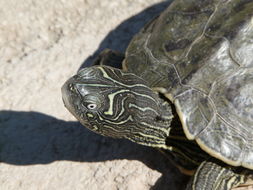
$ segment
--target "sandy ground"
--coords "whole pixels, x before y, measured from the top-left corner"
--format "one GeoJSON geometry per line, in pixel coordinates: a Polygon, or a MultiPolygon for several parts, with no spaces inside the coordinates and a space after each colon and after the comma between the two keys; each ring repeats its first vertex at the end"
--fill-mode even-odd
{"type": "Polygon", "coordinates": [[[93,190],[128,190],[167,189],[178,190],[183,188],[187,179],[157,151],[153,149],[137,145],[125,140],[116,140],[99,136],[82,127],[64,107],[61,98],[60,88],[67,78],[71,76],[83,65],[89,65],[102,49],[109,48],[123,52],[133,35],[148,21],[164,9],[171,2],[155,0],[73,0],[69,1],[65,0],[28,0],[24,1],[16,0],[1,0],[0,5],[0,153],[0,190],[78,190],[82,189],[93,190]]]}
{"type": "Polygon", "coordinates": [[[1,0],[0,5],[0,129],[0,190],[51,190],[55,189],[72,190],[86,189],[90,190],[101,189],[140,190],[151,189],[180,189],[185,183],[185,178],[155,150],[134,144],[128,141],[105,138],[92,133],[81,126],[64,107],[61,98],[60,89],[65,80],[76,72],[82,64],[91,64],[95,57],[102,49],[107,48],[124,51],[131,38],[145,23],[164,9],[170,3],[157,0],[113,0],[73,0],[69,1],[63,0],[28,0],[24,1],[14,0],[1,0]]]}

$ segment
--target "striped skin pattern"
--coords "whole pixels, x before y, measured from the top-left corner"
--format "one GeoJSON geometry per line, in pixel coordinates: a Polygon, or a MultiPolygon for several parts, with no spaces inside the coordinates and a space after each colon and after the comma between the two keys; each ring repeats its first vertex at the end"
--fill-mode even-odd
{"type": "Polygon", "coordinates": [[[178,119],[168,102],[162,99],[147,86],[144,80],[133,74],[109,67],[105,66],[93,66],[93,67],[82,69],[65,83],[62,88],[63,101],[67,109],[86,127],[96,133],[106,136],[117,138],[125,138],[142,145],[150,146],[160,148],[175,165],[184,173],[190,175],[195,169],[200,164],[191,181],[188,186],[188,190],[200,190],[204,189],[217,190],[228,190],[246,181],[246,175],[239,172],[238,174],[233,171],[233,167],[224,167],[219,165],[214,162],[207,162],[202,160],[209,160],[210,156],[203,152],[194,141],[188,141],[184,134],[178,119]]]}
{"type": "Polygon", "coordinates": [[[62,88],[63,100],[66,108],[86,127],[96,133],[106,136],[117,138],[125,138],[137,143],[144,145],[158,148],[162,148],[162,152],[176,165],[190,171],[195,169],[202,161],[210,156],[201,150],[195,141],[189,141],[185,136],[179,119],[174,110],[166,99],[160,97],[147,86],[145,81],[134,74],[126,72],[106,66],[96,66],[87,68],[81,70],[74,76],[67,81],[62,88]]]}
{"type": "Polygon", "coordinates": [[[222,164],[220,165],[214,162],[208,162],[204,161],[198,168],[194,176],[191,180],[186,189],[187,190],[218,190],[229,190],[237,186],[246,182],[247,180],[246,174],[240,171],[235,171],[239,169],[228,166],[221,166],[222,164]]]}
{"type": "Polygon", "coordinates": [[[154,147],[167,148],[165,144],[166,137],[168,137],[170,128],[170,123],[173,117],[169,106],[163,101],[148,87],[146,85],[145,81],[133,74],[116,69],[104,66],[98,66],[83,69],[67,81],[62,88],[63,100],[67,109],[85,126],[91,130],[99,134],[116,138],[125,138],[140,144],[154,147]]]}

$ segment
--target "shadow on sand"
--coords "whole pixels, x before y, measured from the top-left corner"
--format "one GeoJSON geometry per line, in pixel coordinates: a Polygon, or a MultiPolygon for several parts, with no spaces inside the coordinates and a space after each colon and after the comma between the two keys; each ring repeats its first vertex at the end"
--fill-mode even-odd
{"type": "MultiPolygon", "coordinates": [[[[77,122],[68,122],[37,112],[30,112],[8,111],[0,111],[0,162],[16,165],[48,164],[55,161],[66,160],[82,162],[100,162],[118,159],[139,160],[149,167],[162,173],[162,177],[160,178],[152,189],[157,189],[161,190],[170,189],[172,183],[179,188],[176,189],[183,189],[186,182],[187,178],[179,173],[177,169],[173,166],[156,150],[151,148],[138,145],[126,140],[113,139],[100,136],[93,133],[84,128],[77,122]]],[[[86,66],[91,65],[95,58],[103,49],[108,48],[124,52],[131,38],[150,20],[166,8],[170,4],[169,0],[153,6],[130,18],[125,21],[107,35],[93,55],[87,58],[83,63],[80,68],[86,66]]]]}
{"type": "Polygon", "coordinates": [[[83,162],[100,162],[118,159],[139,160],[150,168],[159,171],[163,176],[160,178],[152,189],[166,189],[172,184],[179,185],[178,189],[182,189],[182,184],[186,183],[187,178],[179,173],[179,171],[173,166],[156,150],[152,148],[141,146],[126,140],[108,138],[101,136],[89,131],[77,122],[68,122],[37,112],[0,111],[0,161],[6,163],[16,165],[23,165],[46,164],[56,161],[65,160],[83,162]]]}
{"type": "Polygon", "coordinates": [[[118,51],[124,53],[130,41],[135,34],[139,32],[141,28],[151,20],[157,16],[164,10],[168,7],[173,0],[167,0],[152,6],[133,16],[124,21],[114,29],[108,33],[106,37],[102,41],[99,46],[97,50],[90,56],[86,59],[80,67],[81,68],[92,65],[93,62],[102,50],[106,49],[106,48],[118,51]]]}

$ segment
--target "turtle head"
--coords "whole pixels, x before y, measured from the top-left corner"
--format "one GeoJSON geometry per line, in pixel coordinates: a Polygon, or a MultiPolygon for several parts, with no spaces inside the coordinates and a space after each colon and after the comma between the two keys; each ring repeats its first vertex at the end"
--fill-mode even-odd
{"type": "Polygon", "coordinates": [[[145,81],[136,75],[113,68],[104,66],[92,66],[94,67],[85,68],[81,70],[64,84],[62,88],[62,94],[65,107],[87,128],[99,134],[116,138],[126,138],[140,144],[156,147],[164,147],[166,138],[169,134],[170,124],[172,117],[171,109],[168,103],[159,98],[158,94],[154,92],[147,86],[145,81]]]}

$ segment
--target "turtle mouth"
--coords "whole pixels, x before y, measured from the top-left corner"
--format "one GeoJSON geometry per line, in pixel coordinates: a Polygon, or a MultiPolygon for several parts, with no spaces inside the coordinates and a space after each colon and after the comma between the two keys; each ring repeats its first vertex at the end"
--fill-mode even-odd
{"type": "Polygon", "coordinates": [[[70,113],[74,115],[77,119],[81,113],[78,113],[78,111],[76,111],[80,109],[75,109],[79,107],[77,106],[80,105],[80,95],[76,87],[75,82],[73,78],[73,77],[71,78],[65,82],[61,89],[62,94],[62,98],[64,105],[70,113]]]}
{"type": "Polygon", "coordinates": [[[69,99],[72,95],[71,90],[69,90],[73,88],[73,84],[72,84],[67,81],[62,87],[61,90],[62,94],[62,98],[64,105],[67,109],[71,106],[71,104],[69,100],[69,99]]]}

